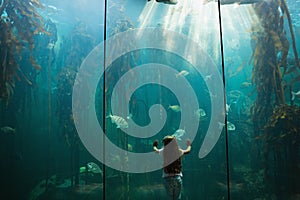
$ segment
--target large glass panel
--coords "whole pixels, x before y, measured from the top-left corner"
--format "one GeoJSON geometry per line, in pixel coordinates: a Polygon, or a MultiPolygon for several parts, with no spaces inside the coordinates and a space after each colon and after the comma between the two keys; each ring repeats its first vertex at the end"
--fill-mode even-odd
{"type": "Polygon", "coordinates": [[[298,73],[299,63],[297,53],[299,46],[297,39],[299,35],[299,1],[254,1],[246,1],[240,5],[235,5],[222,6],[221,10],[223,26],[226,87],[226,97],[228,110],[227,117],[227,129],[229,144],[229,152],[230,194],[232,199],[299,199],[299,183],[298,179],[299,175],[299,126],[299,109],[296,96],[298,89],[298,73]]]}
{"type": "MultiPolygon", "coordinates": [[[[182,199],[227,199],[227,167],[225,151],[225,136],[223,131],[225,111],[221,61],[220,34],[218,7],[216,3],[204,3],[200,1],[180,1],[176,4],[152,1],[147,2],[135,1],[121,1],[109,0],[107,4],[107,27],[106,60],[107,68],[105,72],[105,106],[105,116],[110,116],[105,121],[106,136],[123,151],[115,153],[107,143],[105,155],[107,160],[111,160],[113,167],[106,168],[105,185],[105,198],[110,199],[165,199],[169,196],[164,186],[169,178],[162,178],[163,174],[162,164],[158,164],[161,158],[153,153],[153,142],[158,139],[158,148],[163,148],[162,139],[168,135],[177,135],[179,145],[182,149],[186,149],[186,139],[193,140],[191,153],[183,156],[183,180],[182,199]],[[144,157],[138,157],[143,153],[144,157]]],[[[177,199],[175,189],[170,199],[177,199]]]]}
{"type": "Polygon", "coordinates": [[[0,166],[1,174],[1,199],[81,199],[87,196],[99,200],[102,196],[102,184],[101,163],[91,156],[82,145],[75,127],[72,111],[72,94],[75,78],[82,62],[95,45],[103,40],[104,8],[102,1],[84,1],[78,0],[72,1],[40,0],[0,0],[1,30],[0,42],[1,48],[1,76],[0,80],[1,112],[1,136],[0,152],[1,158],[0,166]]]}

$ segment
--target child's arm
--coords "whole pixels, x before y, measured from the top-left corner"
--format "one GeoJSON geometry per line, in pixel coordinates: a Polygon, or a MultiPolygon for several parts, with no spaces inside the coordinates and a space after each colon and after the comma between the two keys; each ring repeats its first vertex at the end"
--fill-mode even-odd
{"type": "Polygon", "coordinates": [[[190,153],[191,149],[191,141],[189,140],[186,141],[187,148],[184,150],[183,151],[184,154],[186,154],[190,153]]]}

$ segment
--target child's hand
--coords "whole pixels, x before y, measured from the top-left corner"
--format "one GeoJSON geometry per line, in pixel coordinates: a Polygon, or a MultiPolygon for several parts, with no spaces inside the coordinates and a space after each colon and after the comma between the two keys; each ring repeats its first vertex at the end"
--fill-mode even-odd
{"type": "Polygon", "coordinates": [[[155,140],[153,143],[153,147],[157,147],[158,145],[158,140],[155,140]]]}
{"type": "Polygon", "coordinates": [[[189,146],[191,146],[191,142],[188,138],[186,141],[186,145],[189,146]]]}

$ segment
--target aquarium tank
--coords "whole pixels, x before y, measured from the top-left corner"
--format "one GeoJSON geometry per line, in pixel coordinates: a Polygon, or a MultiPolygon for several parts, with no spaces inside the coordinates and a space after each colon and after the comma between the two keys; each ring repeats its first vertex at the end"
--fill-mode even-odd
{"type": "Polygon", "coordinates": [[[300,0],[63,0],[0,0],[0,172],[1,176],[0,199],[7,200],[160,200],[165,199],[202,200],[300,200],[300,67],[298,54],[300,50],[300,0]]]}

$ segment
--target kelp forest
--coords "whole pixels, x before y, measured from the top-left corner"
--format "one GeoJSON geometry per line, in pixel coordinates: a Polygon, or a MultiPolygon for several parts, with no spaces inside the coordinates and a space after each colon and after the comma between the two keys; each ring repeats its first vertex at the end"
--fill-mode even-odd
{"type": "Polygon", "coordinates": [[[299,106],[295,105],[292,93],[299,79],[299,63],[295,37],[288,7],[285,0],[264,2],[254,5],[255,11],[261,23],[253,25],[251,35],[251,44],[253,51],[253,68],[252,81],[255,85],[257,96],[251,111],[253,118],[253,126],[257,144],[254,156],[259,156],[263,162],[265,180],[272,191],[276,191],[278,199],[284,199],[288,197],[281,195],[288,193],[295,194],[299,185],[298,177],[300,172],[299,165],[299,141],[300,137],[298,132],[299,126],[298,122],[300,118],[299,106]],[[289,60],[288,53],[291,47],[294,57],[293,61],[289,60]],[[287,38],[287,34],[291,35],[291,42],[287,38]],[[285,185],[283,188],[279,182],[285,185]],[[287,23],[286,27],[284,23],[287,23]]]}

